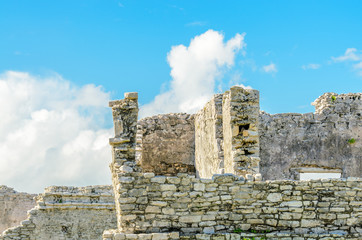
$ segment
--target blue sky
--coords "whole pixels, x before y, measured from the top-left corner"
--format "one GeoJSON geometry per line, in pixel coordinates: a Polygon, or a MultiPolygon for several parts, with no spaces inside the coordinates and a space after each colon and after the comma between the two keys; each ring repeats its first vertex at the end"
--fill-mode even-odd
{"type": "Polygon", "coordinates": [[[12,70],[23,71],[43,75],[56,72],[72,82],[79,85],[90,83],[101,85],[112,94],[112,98],[122,98],[123,92],[137,90],[140,94],[140,102],[144,104],[152,100],[159,92],[162,84],[170,80],[170,68],[167,63],[166,56],[172,46],[182,44],[187,45],[192,38],[211,29],[222,32],[227,40],[237,33],[246,33],[246,56],[238,56],[234,68],[242,73],[244,84],[260,90],[262,97],[262,108],[272,113],[296,111],[301,112],[314,111],[309,105],[316,97],[327,91],[341,92],[362,91],[362,78],[347,64],[330,64],[331,57],[343,55],[347,48],[362,49],[362,35],[360,29],[362,25],[361,1],[223,1],[140,1],[34,1],[3,1],[0,6],[0,47],[0,71],[12,70]],[[252,70],[239,62],[245,58],[253,61],[259,66],[275,63],[279,72],[271,75],[252,70]],[[300,67],[311,63],[322,65],[318,70],[304,70],[300,67]]]}
{"type": "MultiPolygon", "coordinates": [[[[244,35],[240,45],[227,54],[230,59],[217,67],[211,78],[211,92],[226,91],[232,84],[242,84],[259,90],[261,95],[261,109],[270,113],[291,112],[311,112],[315,109],[309,104],[325,92],[362,92],[362,24],[362,1],[159,1],[101,0],[71,1],[0,1],[0,81],[13,84],[8,92],[19,90],[20,81],[25,86],[31,85],[33,90],[25,97],[9,94],[10,101],[17,103],[15,109],[34,99],[34,104],[28,107],[29,111],[14,118],[25,124],[9,128],[10,121],[2,122],[3,136],[13,136],[14,132],[26,127],[27,119],[44,120],[51,113],[60,114],[66,111],[62,107],[53,108],[40,103],[49,101],[76,113],[74,122],[86,120],[83,131],[91,131],[94,141],[112,126],[110,113],[104,107],[109,99],[121,99],[124,92],[139,91],[141,106],[152,106],[154,98],[165,93],[172,99],[176,89],[171,89],[177,77],[170,75],[171,69],[169,57],[174,47],[183,45],[188,49],[193,39],[204,35],[204,43],[208,43],[208,36],[218,37],[223,35],[223,43],[244,35]],[[35,91],[35,85],[44,92],[35,91]],[[214,34],[205,34],[212,29],[214,34]],[[43,94],[53,91],[58,94],[43,94]]],[[[80,181],[76,176],[68,176],[69,181],[54,179],[54,184],[90,184],[102,182],[107,176],[99,176],[99,181],[80,181]]],[[[199,75],[197,63],[188,75],[179,77],[180,84],[193,89],[193,82],[181,82],[189,76],[199,75]]],[[[0,181],[26,190],[30,189],[11,175],[0,181]]],[[[84,132],[73,136],[64,136],[63,147],[74,139],[83,136],[84,132]]],[[[33,161],[38,164],[48,161],[45,155],[55,147],[50,146],[44,150],[42,162],[33,161]]],[[[201,79],[195,78],[199,85],[208,84],[201,79]]],[[[0,165],[9,165],[10,159],[5,159],[0,165]]],[[[9,111],[1,114],[16,115],[19,111],[13,112],[9,111]]],[[[43,178],[37,187],[30,190],[39,191],[43,178]]],[[[185,58],[181,62],[185,65],[191,59],[185,58]]],[[[5,143],[9,138],[3,137],[0,142],[5,143]]],[[[92,173],[85,173],[91,180],[92,173]]],[[[78,156],[81,163],[84,156],[78,156]]],[[[164,109],[183,109],[170,107],[164,109]]],[[[187,54],[192,55],[191,49],[187,54]]]]}

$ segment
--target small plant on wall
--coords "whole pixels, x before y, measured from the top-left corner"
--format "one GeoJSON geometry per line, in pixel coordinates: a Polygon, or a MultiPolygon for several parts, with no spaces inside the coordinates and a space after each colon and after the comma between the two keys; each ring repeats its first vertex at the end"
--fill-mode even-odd
{"type": "Polygon", "coordinates": [[[357,141],[353,138],[352,138],[348,140],[348,143],[351,144],[355,143],[357,141]]]}
{"type": "Polygon", "coordinates": [[[331,102],[334,102],[336,100],[336,96],[332,95],[331,98],[331,102]]]}

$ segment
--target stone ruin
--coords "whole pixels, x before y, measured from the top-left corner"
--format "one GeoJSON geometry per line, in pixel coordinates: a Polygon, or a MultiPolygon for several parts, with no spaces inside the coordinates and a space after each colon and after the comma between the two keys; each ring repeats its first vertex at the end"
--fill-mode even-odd
{"type": "Polygon", "coordinates": [[[110,102],[114,119],[115,136],[110,139],[113,160],[110,166],[113,186],[65,187],[50,187],[37,197],[37,205],[28,212],[28,218],[18,226],[6,230],[0,239],[101,239],[105,240],[128,239],[226,239],[362,239],[362,94],[344,94],[326,93],[315,101],[316,112],[304,114],[289,113],[271,115],[259,110],[259,91],[233,87],[228,92],[216,95],[196,114],[165,114],[138,120],[138,93],[125,93],[125,99],[110,102]],[[339,173],[341,178],[299,181],[303,173],[339,173]]]}

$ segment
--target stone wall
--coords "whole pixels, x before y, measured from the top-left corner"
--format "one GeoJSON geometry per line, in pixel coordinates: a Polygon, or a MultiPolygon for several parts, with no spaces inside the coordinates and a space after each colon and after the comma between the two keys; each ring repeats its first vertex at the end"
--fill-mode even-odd
{"type": "MultiPolygon", "coordinates": [[[[259,115],[259,91],[233,87],[224,94],[216,95],[197,115],[179,114],[165,114],[137,121],[138,113],[137,93],[125,93],[125,99],[111,102],[116,137],[110,139],[113,160],[111,164],[113,191],[111,186],[67,187],[50,187],[37,197],[37,205],[29,211],[27,220],[22,221],[21,225],[6,230],[0,239],[101,239],[104,230],[103,238],[107,240],[132,239],[149,240],[174,239],[215,239],[224,240],[252,238],[263,239],[362,239],[362,178],[354,178],[302,181],[282,180],[262,181],[259,173],[259,145],[260,149],[260,170],[266,179],[297,179],[301,169],[311,168],[329,171],[342,171],[343,175],[361,177],[362,147],[362,94],[325,94],[315,101],[316,114],[283,114],[271,115],[263,112],[259,115]],[[193,166],[195,160],[198,175],[203,178],[195,177],[193,166]],[[213,175],[226,172],[233,174],[213,175]]],[[[16,194],[13,190],[3,187],[5,193],[1,197],[16,194]]]]}
{"type": "Polygon", "coordinates": [[[22,221],[20,226],[11,228],[4,231],[0,238],[5,240],[16,239],[42,240],[57,239],[102,239],[102,234],[105,229],[116,228],[116,216],[112,186],[65,187],[59,187],[53,186],[45,189],[45,192],[37,197],[37,204],[33,209],[29,211],[27,220],[22,221]]]}
{"type": "Polygon", "coordinates": [[[236,175],[251,178],[250,181],[254,177],[260,178],[259,169],[259,136],[258,132],[259,112],[259,93],[257,90],[249,89],[244,89],[241,87],[234,86],[230,90],[225,92],[223,96],[222,112],[223,120],[224,159],[225,173],[232,173],[236,175]]]}
{"type": "Polygon", "coordinates": [[[194,119],[194,115],[183,113],[179,113],[177,114],[169,114],[159,115],[142,119],[138,121],[137,142],[137,160],[144,172],[153,172],[162,175],[174,175],[179,172],[188,173],[195,173],[195,154],[195,140],[194,119]]]}
{"type": "MultiPolygon", "coordinates": [[[[258,159],[258,127],[259,113],[257,91],[234,87],[223,95],[223,135],[225,158],[225,172],[227,156],[234,174],[215,175],[210,179],[201,179],[185,173],[179,173],[175,176],[158,176],[154,173],[144,173],[135,157],[136,137],[118,139],[118,135],[135,136],[137,131],[134,125],[136,121],[137,103],[136,99],[131,101],[127,96],[116,105],[112,105],[113,112],[123,112],[130,115],[121,117],[127,120],[122,131],[110,140],[113,153],[112,172],[118,221],[118,228],[104,232],[104,239],[227,239],[238,236],[226,234],[246,231],[262,233],[256,237],[264,237],[267,233],[278,237],[295,237],[299,239],[319,239],[320,234],[327,237],[338,235],[345,239],[359,239],[362,234],[362,179],[358,178],[300,181],[280,180],[261,182],[256,173],[258,164],[253,165],[253,158],[258,159]]],[[[197,122],[206,128],[215,129],[215,117],[209,112],[199,112],[197,122]],[[211,123],[205,123],[209,116],[211,116],[211,123]]],[[[201,134],[200,138],[208,142],[209,136],[201,134]]],[[[209,111],[215,103],[211,101],[207,107],[209,111]]]]}
{"type": "Polygon", "coordinates": [[[292,232],[301,234],[322,233],[346,235],[356,233],[362,234],[362,180],[356,178],[302,181],[291,181],[249,182],[231,175],[215,175],[213,179],[201,179],[185,174],[179,174],[175,177],[156,176],[152,173],[131,173],[122,176],[118,191],[123,193],[119,200],[122,218],[120,224],[123,233],[147,233],[178,232],[182,235],[202,233],[245,231],[292,232]]]}
{"type": "Polygon", "coordinates": [[[0,188],[0,233],[4,231],[5,229],[19,225],[21,221],[27,219],[27,211],[35,206],[35,202],[34,198],[36,194],[21,193],[17,192],[12,188],[2,185],[0,188]]]}
{"type": "Polygon", "coordinates": [[[362,177],[362,113],[361,93],[353,94],[342,94],[326,93],[315,101],[316,113],[299,114],[293,113],[277,114],[273,115],[263,112],[258,113],[259,105],[259,93],[255,90],[246,90],[239,87],[232,87],[231,91],[217,95],[200,111],[196,115],[182,114],[167,114],[150,117],[138,121],[136,157],[137,163],[143,172],[153,172],[157,175],[175,175],[180,172],[194,173],[196,166],[197,176],[205,178],[211,178],[213,174],[232,173],[245,176],[250,173],[260,179],[259,170],[264,180],[281,179],[299,179],[299,172],[306,169],[315,169],[323,171],[342,172],[343,177],[353,176],[362,177]]]}
{"type": "Polygon", "coordinates": [[[360,234],[354,234],[342,235],[338,233],[324,234],[300,234],[287,232],[265,233],[248,233],[244,232],[238,233],[226,233],[204,234],[182,235],[181,236],[178,232],[164,233],[138,234],[131,234],[119,233],[112,231],[107,231],[103,234],[104,240],[123,240],[127,239],[138,240],[174,240],[178,239],[187,240],[267,240],[289,240],[293,239],[298,240],[336,240],[334,239],[343,240],[360,240],[360,234]]]}
{"type": "Polygon", "coordinates": [[[299,114],[295,113],[277,114],[273,115],[263,112],[260,115],[260,123],[259,127],[260,137],[260,170],[264,179],[299,179],[298,169],[311,167],[329,170],[342,170],[342,177],[362,177],[362,94],[341,94],[327,93],[320,97],[313,103],[316,107],[316,113],[299,114]]]}
{"type": "Polygon", "coordinates": [[[222,94],[217,94],[207,103],[203,109],[198,112],[195,116],[195,164],[197,176],[201,178],[211,178],[215,174],[224,174],[223,137],[222,108],[222,94]]]}

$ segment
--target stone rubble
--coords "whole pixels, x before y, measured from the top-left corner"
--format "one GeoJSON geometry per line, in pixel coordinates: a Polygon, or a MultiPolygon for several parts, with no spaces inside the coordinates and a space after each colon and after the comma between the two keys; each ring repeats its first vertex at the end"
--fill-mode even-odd
{"type": "Polygon", "coordinates": [[[35,240],[64,239],[102,239],[102,234],[104,230],[116,227],[117,223],[115,209],[113,192],[111,186],[66,187],[62,186],[52,186],[45,189],[44,193],[37,196],[37,203],[35,207],[28,211],[28,218],[21,222],[20,226],[13,227],[6,230],[0,236],[0,240],[10,240],[14,239],[35,240]]]}

